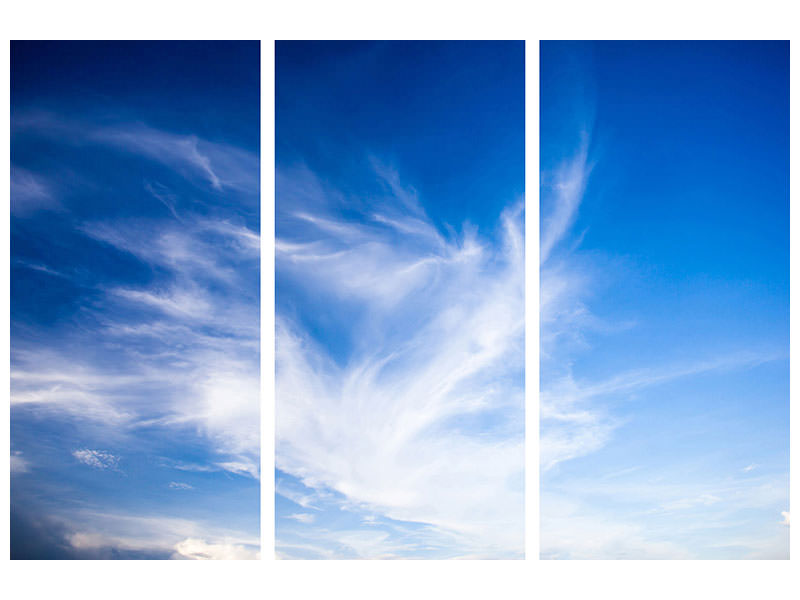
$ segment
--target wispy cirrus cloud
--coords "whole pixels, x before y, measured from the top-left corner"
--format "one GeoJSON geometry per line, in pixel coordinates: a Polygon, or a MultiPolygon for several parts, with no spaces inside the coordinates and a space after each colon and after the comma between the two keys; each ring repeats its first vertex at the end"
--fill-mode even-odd
{"type": "Polygon", "coordinates": [[[722,558],[779,558],[785,553],[787,537],[775,518],[771,527],[752,520],[752,516],[785,501],[785,477],[773,474],[753,478],[721,473],[711,477],[694,477],[676,468],[663,469],[657,473],[646,467],[611,479],[583,476],[549,482],[542,494],[541,547],[542,558],[603,559],[675,559],[722,558]]]}
{"type": "Polygon", "coordinates": [[[783,358],[781,354],[757,352],[749,350],[681,363],[634,369],[610,374],[605,379],[583,380],[576,378],[570,365],[580,352],[593,349],[586,339],[587,332],[610,334],[628,329],[633,323],[609,323],[591,309],[589,304],[595,288],[606,285],[606,280],[616,277],[605,265],[601,268],[584,259],[580,250],[580,237],[570,232],[578,214],[592,167],[588,152],[590,138],[584,132],[579,149],[553,170],[542,174],[542,221],[540,265],[540,345],[542,368],[540,407],[542,425],[540,461],[546,471],[560,462],[592,453],[604,447],[625,419],[610,412],[609,398],[664,384],[674,380],[715,371],[723,371],[739,367],[750,367],[783,358]]]}
{"type": "MultiPolygon", "coordinates": [[[[68,318],[55,324],[15,321],[20,335],[12,345],[11,392],[12,419],[34,429],[43,425],[79,433],[58,456],[54,445],[43,464],[63,464],[64,470],[120,471],[123,456],[137,466],[124,485],[152,477],[152,488],[192,491],[191,501],[203,502],[209,488],[192,485],[200,478],[249,481],[256,486],[259,474],[259,274],[260,235],[257,229],[258,156],[244,150],[135,123],[104,123],[43,113],[15,113],[13,133],[42,145],[93,153],[103,151],[123,165],[134,155],[142,161],[141,176],[117,178],[133,201],[120,212],[113,203],[88,211],[66,184],[60,167],[40,166],[36,172],[15,167],[14,195],[21,209],[14,214],[34,223],[37,211],[57,206],[61,220],[53,237],[60,249],[35,258],[19,257],[13,265],[34,277],[48,276],[63,290],[81,298],[68,318]],[[160,459],[159,473],[149,473],[149,453],[184,456],[188,460],[160,459]],[[168,468],[187,473],[188,481],[169,481],[168,468]]],[[[51,544],[67,557],[252,558],[257,552],[258,540],[233,541],[207,523],[196,523],[162,539],[152,527],[138,535],[128,531],[107,535],[131,519],[171,519],[176,510],[166,501],[164,508],[144,508],[104,517],[108,530],[73,511],[59,511],[57,530],[67,532],[51,544]]],[[[33,459],[11,454],[15,473],[26,474],[33,459]]],[[[84,183],[99,175],[89,168],[78,173],[84,183]]],[[[102,506],[102,499],[91,499],[92,506],[102,506]]],[[[47,542],[37,552],[47,554],[47,542]]],[[[99,184],[90,193],[104,190],[99,184]]]]}
{"type": "Polygon", "coordinates": [[[579,149],[570,160],[563,162],[553,174],[546,174],[547,183],[545,184],[549,191],[548,197],[544,199],[549,209],[542,219],[542,226],[540,242],[540,264],[546,263],[554,249],[566,236],[577,215],[591,169],[588,159],[589,134],[585,131],[582,136],[582,143],[579,149]]]}
{"type": "Polygon", "coordinates": [[[118,426],[137,427],[143,422],[172,426],[196,424],[225,459],[216,464],[235,473],[257,476],[258,434],[258,358],[259,332],[257,318],[257,278],[258,256],[253,249],[260,242],[258,233],[226,219],[212,219],[187,213],[184,220],[122,220],[79,224],[81,233],[164,273],[145,287],[98,287],[105,301],[98,308],[90,309],[100,326],[97,333],[109,343],[126,340],[131,346],[123,351],[136,359],[121,370],[117,364],[112,370],[49,350],[45,358],[41,351],[17,346],[12,373],[12,405],[36,406],[41,410],[59,410],[83,418],[108,421],[118,426]],[[145,401],[134,391],[159,394],[158,400],[145,401]],[[149,348],[145,355],[135,349],[143,344],[149,348]]]}
{"type": "Polygon", "coordinates": [[[103,470],[107,469],[112,470],[117,470],[120,457],[103,450],[81,449],[72,451],[72,455],[80,462],[86,465],[94,468],[103,470]]]}
{"type": "Polygon", "coordinates": [[[195,488],[189,484],[182,482],[177,482],[171,481],[168,486],[170,489],[181,490],[190,490],[195,488]]]}
{"type": "MultiPolygon", "coordinates": [[[[563,376],[548,378],[540,393],[540,416],[545,424],[541,434],[540,461],[544,470],[555,468],[561,462],[589,454],[600,449],[610,441],[616,428],[624,423],[624,418],[612,415],[609,402],[639,391],[665,384],[684,378],[709,373],[730,371],[737,368],[747,368],[784,358],[779,355],[749,352],[744,352],[709,360],[690,363],[669,365],[659,368],[644,368],[622,372],[600,381],[579,381],[570,373],[563,376]]],[[[744,472],[752,471],[756,464],[743,468],[744,472]]]]}
{"type": "MultiPolygon", "coordinates": [[[[110,123],[92,119],[70,118],[47,111],[24,111],[15,113],[12,119],[12,134],[39,136],[74,146],[95,145],[138,156],[159,163],[189,180],[209,186],[217,192],[227,191],[257,196],[259,186],[259,164],[257,155],[231,145],[209,141],[192,134],[180,134],[152,127],[142,122],[119,121],[110,123]]],[[[21,168],[17,168],[16,184],[21,204],[43,201],[53,196],[44,182],[35,175],[21,168]]]]}
{"type": "Polygon", "coordinates": [[[193,135],[185,135],[170,133],[141,124],[125,124],[97,128],[91,132],[89,139],[94,142],[108,145],[161,162],[166,166],[184,174],[188,177],[204,180],[216,191],[233,191],[252,194],[257,193],[259,186],[258,174],[259,170],[258,157],[253,154],[234,146],[208,141],[193,135]]]}
{"type": "Polygon", "coordinates": [[[285,516],[285,518],[292,519],[305,524],[310,524],[314,522],[314,515],[311,513],[296,513],[285,516]]]}
{"type": "Polygon", "coordinates": [[[540,241],[540,357],[541,363],[540,415],[541,423],[540,448],[540,463],[546,471],[560,462],[596,451],[607,443],[618,423],[603,407],[591,402],[593,394],[575,381],[563,354],[571,348],[584,346],[583,332],[598,320],[587,307],[586,300],[593,275],[568,259],[575,249],[567,247],[559,255],[553,256],[554,250],[565,241],[578,212],[589,175],[588,156],[588,137],[584,136],[580,149],[553,172],[543,175],[542,204],[542,226],[540,241]]]}
{"type": "Polygon", "coordinates": [[[11,453],[9,466],[11,475],[26,473],[30,471],[31,466],[30,460],[26,459],[21,451],[16,451],[11,453]]]}
{"type": "Polygon", "coordinates": [[[782,353],[732,348],[726,353],[647,366],[632,367],[579,376],[574,366],[585,353],[603,352],[597,336],[612,336],[636,327],[636,319],[619,324],[609,322],[591,305],[597,291],[619,276],[610,266],[615,262],[581,250],[582,235],[573,233],[592,168],[586,135],[575,153],[552,171],[543,173],[540,284],[540,342],[541,378],[540,401],[540,461],[543,471],[541,509],[541,557],[586,559],[599,558],[774,558],[783,556],[788,538],[778,529],[748,528],[747,514],[774,514],[785,498],[785,478],[774,470],[755,476],[756,464],[705,475],[700,483],[690,469],[674,472],[644,464],[610,463],[618,469],[607,477],[597,474],[597,461],[588,472],[574,464],[614,447],[623,428],[637,415],[634,405],[662,387],[704,376],[734,373],[786,359],[782,353]]]}
{"type": "Polygon", "coordinates": [[[11,556],[16,559],[210,559],[257,558],[259,542],[259,288],[259,266],[258,42],[205,42],[46,44],[33,42],[13,44],[11,106],[11,332],[10,399],[12,484],[11,489],[11,556]],[[47,78],[30,66],[57,56],[59,78],[47,78]],[[224,84],[209,86],[208,74],[224,74],[224,84]],[[130,60],[106,61],[120,51],[130,60]],[[71,88],[80,79],[79,102],[71,88]]]}
{"type": "Polygon", "coordinates": [[[11,213],[18,217],[29,216],[41,210],[60,210],[60,203],[44,177],[21,167],[12,164],[10,175],[10,185],[11,213]]]}
{"type": "MultiPolygon", "coordinates": [[[[277,386],[277,469],[300,479],[309,492],[289,494],[299,505],[317,506],[313,494],[335,492],[342,506],[375,512],[389,519],[428,525],[428,533],[453,553],[513,557],[522,555],[523,394],[524,264],[521,205],[508,207],[501,217],[496,240],[482,237],[466,226],[459,235],[443,236],[419,207],[414,193],[391,172],[378,168],[375,179],[386,186],[391,199],[384,204],[375,201],[351,218],[336,217],[338,195],[303,170],[279,173],[279,218],[282,222],[276,242],[279,299],[325,298],[327,314],[357,314],[345,324],[348,349],[342,353],[307,329],[306,321],[289,311],[278,312],[276,334],[277,386]],[[293,189],[312,194],[308,203],[316,207],[313,216],[290,199],[293,189]]],[[[395,536],[354,530],[351,549],[358,556],[374,557],[394,553],[395,536]]],[[[303,534],[311,537],[301,545],[326,548],[320,529],[303,534]]],[[[288,541],[279,534],[278,542],[289,554],[288,541]]]]}

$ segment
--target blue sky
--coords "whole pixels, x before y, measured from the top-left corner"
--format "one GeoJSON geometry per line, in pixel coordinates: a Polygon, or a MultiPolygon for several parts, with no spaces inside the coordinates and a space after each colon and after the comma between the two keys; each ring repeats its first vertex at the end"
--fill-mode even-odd
{"type": "Polygon", "coordinates": [[[788,42],[542,42],[541,47],[541,265],[541,555],[545,558],[788,558],[789,530],[789,99],[788,42]]]}
{"type": "Polygon", "coordinates": [[[259,543],[259,46],[257,42],[114,42],[14,42],[11,49],[11,556],[17,558],[255,558],[259,543]]]}
{"type": "Polygon", "coordinates": [[[276,48],[276,551],[281,558],[518,558],[523,555],[524,255],[524,47],[522,43],[278,42],[276,48]]]}

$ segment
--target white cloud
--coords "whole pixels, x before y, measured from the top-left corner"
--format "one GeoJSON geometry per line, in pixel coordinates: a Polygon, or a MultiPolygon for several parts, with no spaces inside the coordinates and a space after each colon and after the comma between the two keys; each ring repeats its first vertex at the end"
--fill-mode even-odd
{"type": "Polygon", "coordinates": [[[782,510],[781,515],[783,519],[781,523],[788,526],[790,525],[790,513],[787,511],[783,511],[782,510]]]}
{"type": "MultiPolygon", "coordinates": [[[[189,180],[220,192],[234,191],[255,196],[259,188],[259,160],[257,155],[233,146],[209,141],[193,135],[183,135],[157,129],[141,123],[120,123],[103,126],[87,121],[66,118],[42,111],[16,114],[12,120],[12,133],[24,131],[47,137],[57,137],[61,143],[68,142],[75,144],[94,144],[137,155],[162,164],[189,180]]],[[[29,194],[43,194],[41,186],[31,185],[29,179],[21,178],[21,190],[29,194]]]]}
{"type": "Polygon", "coordinates": [[[68,516],[58,515],[52,516],[67,532],[67,542],[76,550],[99,550],[110,548],[119,550],[163,553],[178,558],[202,560],[215,559],[258,559],[259,539],[233,530],[218,527],[184,518],[79,510],[70,512],[68,516]]]}
{"type": "Polygon", "coordinates": [[[230,461],[226,462],[220,462],[215,464],[224,470],[241,475],[247,475],[256,479],[259,479],[259,472],[258,465],[253,461],[244,462],[240,461],[230,461]]]}
{"type": "Polygon", "coordinates": [[[259,554],[256,550],[241,545],[226,543],[221,543],[211,544],[200,539],[188,538],[175,545],[175,552],[182,557],[197,560],[255,560],[259,558],[259,554]]]}
{"type": "MultiPolygon", "coordinates": [[[[335,490],[354,503],[396,520],[430,523],[439,531],[458,536],[463,553],[518,555],[523,551],[523,497],[522,386],[524,318],[524,272],[520,206],[504,212],[498,250],[467,230],[460,236],[446,239],[420,211],[407,218],[372,205],[363,223],[341,222],[316,210],[312,218],[304,213],[301,220],[312,225],[302,241],[280,238],[276,242],[277,270],[317,296],[329,298],[328,311],[351,305],[359,316],[347,325],[357,341],[347,362],[338,362],[286,315],[278,316],[276,338],[277,381],[276,386],[277,466],[313,488],[335,490]],[[470,429],[495,417],[497,428],[478,432],[470,429]]],[[[358,555],[381,555],[389,542],[357,531],[352,545],[358,555]]],[[[401,199],[404,204],[413,204],[413,193],[406,191],[401,199]]],[[[389,176],[388,187],[396,193],[399,182],[389,176]]]]}
{"type": "Polygon", "coordinates": [[[550,211],[542,217],[543,222],[540,243],[540,264],[545,264],[556,246],[563,239],[576,218],[591,168],[588,162],[588,135],[584,135],[583,143],[580,149],[572,159],[564,163],[553,176],[550,186],[554,193],[554,199],[550,207],[550,211]]]}
{"type": "Polygon", "coordinates": [[[115,369],[103,368],[95,359],[77,353],[67,356],[49,349],[15,346],[12,373],[12,407],[60,413],[110,426],[116,436],[145,425],[193,428],[206,439],[217,456],[207,466],[257,478],[260,437],[259,373],[258,234],[231,219],[198,218],[187,212],[181,222],[130,220],[83,224],[80,229],[84,234],[136,257],[162,275],[146,286],[97,289],[104,301],[83,308],[101,327],[93,334],[109,348],[119,348],[115,369]]]}
{"type": "Polygon", "coordinates": [[[693,508],[697,506],[710,506],[718,503],[722,500],[720,497],[710,493],[702,493],[699,496],[679,499],[674,501],[662,503],[658,510],[667,512],[672,511],[683,510],[693,508]]]}
{"type": "Polygon", "coordinates": [[[219,470],[216,467],[206,464],[187,463],[179,462],[165,461],[163,466],[172,468],[183,471],[192,472],[213,472],[219,470]]]}
{"type": "Polygon", "coordinates": [[[144,125],[123,125],[92,129],[85,137],[90,141],[114,147],[120,150],[137,154],[162,163],[191,179],[201,179],[216,191],[235,191],[251,193],[258,193],[258,156],[238,148],[208,141],[193,135],[180,135],[160,130],[144,125]]]}
{"type": "Polygon", "coordinates": [[[17,266],[22,266],[32,270],[38,271],[55,277],[66,278],[70,278],[66,274],[51,268],[46,265],[37,263],[30,262],[18,259],[12,262],[12,265],[17,266]]]}
{"type": "Polygon", "coordinates": [[[387,187],[393,201],[399,201],[403,205],[403,214],[411,213],[420,216],[424,216],[424,211],[419,201],[417,192],[414,188],[403,183],[397,170],[373,155],[369,159],[374,172],[382,183],[387,187]]]}
{"type": "Polygon", "coordinates": [[[770,512],[771,508],[786,501],[785,479],[779,475],[742,478],[732,478],[723,473],[716,476],[705,475],[694,480],[688,478],[681,464],[668,468],[627,470],[616,478],[597,477],[592,473],[549,481],[541,492],[541,554],[545,558],[600,559],[746,558],[785,557],[789,541],[776,527],[773,531],[747,525],[753,523],[753,514],[770,512]],[[609,505],[625,508],[621,510],[609,509],[609,505]]]}
{"type": "MultiPolygon", "coordinates": [[[[222,219],[198,218],[188,215],[179,222],[158,220],[124,220],[111,223],[101,222],[86,222],[78,228],[86,235],[130,254],[152,266],[168,269],[185,285],[189,282],[212,282],[229,286],[236,286],[241,278],[239,266],[241,262],[253,262],[259,258],[260,236],[243,225],[238,225],[222,219]]],[[[196,288],[189,291],[196,294],[196,288]]]]}
{"type": "Polygon", "coordinates": [[[288,515],[284,518],[292,519],[304,524],[312,524],[315,518],[313,514],[309,513],[296,513],[294,514],[288,515]]]}
{"type": "Polygon", "coordinates": [[[545,189],[542,193],[542,230],[540,241],[540,358],[541,365],[540,408],[541,427],[540,442],[540,463],[545,471],[559,463],[594,452],[606,445],[620,422],[610,417],[601,407],[589,401],[592,394],[586,394],[574,379],[570,367],[569,351],[578,348],[585,348],[584,331],[597,326],[598,320],[587,308],[585,301],[593,277],[591,273],[574,261],[570,249],[554,257],[553,252],[565,238],[577,215],[589,174],[588,159],[588,138],[584,138],[580,151],[551,174],[542,174],[545,189]]]}
{"type": "MultiPolygon", "coordinates": [[[[118,123],[105,125],[43,113],[14,114],[12,130],[35,139],[47,139],[150,162],[149,167],[134,172],[175,181],[166,171],[183,178],[184,197],[154,179],[142,182],[140,202],[149,218],[113,218],[78,223],[79,210],[70,221],[102,255],[99,262],[107,266],[120,258],[128,265],[138,262],[138,269],[123,268],[100,284],[91,280],[104,274],[86,264],[61,272],[33,262],[22,266],[71,280],[86,293],[58,336],[43,335],[33,323],[13,345],[11,375],[11,405],[14,415],[51,421],[78,430],[88,447],[66,449],[79,464],[104,471],[119,470],[122,456],[152,450],[146,441],[154,429],[180,443],[188,439],[204,458],[204,464],[162,463],[177,470],[170,477],[181,478],[179,471],[220,472],[255,478],[259,477],[259,281],[260,235],[252,227],[257,214],[259,181],[258,154],[195,137],[158,130],[142,124],[118,123]]],[[[97,549],[100,556],[118,549],[196,558],[253,557],[260,541],[202,524],[168,518],[96,513],[82,516],[71,509],[60,514],[75,549],[97,549]]],[[[52,181],[16,168],[11,181],[18,209],[61,208],[54,198],[52,181]]],[[[12,455],[12,469],[21,472],[30,464],[20,455],[12,455]]],[[[193,490],[190,484],[175,480],[165,486],[172,490],[193,490]]]]}
{"type": "Polygon", "coordinates": [[[52,210],[59,209],[61,205],[54,195],[49,185],[42,176],[12,164],[10,176],[10,197],[12,214],[19,217],[26,217],[40,210],[52,210]]]}
{"type": "Polygon", "coordinates": [[[124,126],[96,130],[91,137],[96,140],[105,143],[163,162],[178,169],[185,167],[196,171],[207,179],[213,188],[221,190],[223,186],[220,178],[212,167],[211,158],[199,149],[200,140],[195,136],[183,136],[171,134],[143,126],[134,127],[124,126]]]}
{"type": "Polygon", "coordinates": [[[10,473],[13,475],[25,473],[29,472],[31,467],[30,461],[24,457],[22,452],[16,451],[11,453],[10,460],[10,473]]]}
{"type": "Polygon", "coordinates": [[[543,491],[541,497],[540,536],[540,556],[545,559],[686,559],[692,557],[679,544],[663,539],[654,539],[643,522],[632,519],[621,519],[600,511],[593,511],[569,496],[549,494],[543,491]]]}
{"type": "Polygon", "coordinates": [[[75,458],[84,464],[94,468],[104,470],[104,469],[117,470],[120,457],[105,451],[99,450],[83,449],[73,450],[72,454],[75,458]]]}
{"type": "MultiPolygon", "coordinates": [[[[561,462],[587,455],[602,448],[611,440],[614,430],[624,422],[621,418],[609,415],[603,403],[608,397],[631,393],[681,378],[713,371],[723,371],[738,367],[751,366],[778,359],[780,356],[751,353],[737,353],[715,359],[683,364],[671,365],[657,369],[638,369],[622,372],[603,380],[592,382],[577,382],[571,373],[559,378],[552,376],[543,381],[540,393],[540,414],[544,425],[540,440],[540,461],[544,470],[549,470],[561,462]]],[[[757,466],[751,465],[743,469],[746,473],[757,466]]]]}
{"type": "Polygon", "coordinates": [[[191,485],[186,483],[180,482],[175,482],[173,481],[168,484],[168,488],[179,490],[188,490],[195,489],[191,485]]]}
{"type": "MultiPolygon", "coordinates": [[[[146,425],[193,427],[208,440],[219,456],[214,467],[257,478],[260,439],[258,358],[247,341],[234,338],[204,340],[180,329],[153,333],[167,336],[169,344],[192,349],[159,356],[154,353],[145,355],[133,371],[122,374],[105,372],[95,367],[75,361],[69,367],[66,359],[56,354],[33,353],[27,358],[22,351],[18,358],[31,363],[12,370],[12,409],[29,408],[63,414],[109,427],[109,433],[120,435],[146,425]],[[43,362],[47,370],[35,371],[37,358],[43,362]]],[[[204,470],[212,465],[202,465],[204,470]]]]}
{"type": "Polygon", "coordinates": [[[311,494],[304,494],[290,488],[278,481],[276,481],[275,488],[276,493],[288,499],[302,507],[308,509],[320,510],[316,505],[319,496],[319,492],[316,491],[311,494]]]}
{"type": "Polygon", "coordinates": [[[591,334],[608,334],[627,329],[632,323],[608,324],[589,309],[594,292],[604,288],[619,270],[612,259],[577,251],[582,238],[571,234],[570,228],[575,224],[590,171],[586,139],[577,154],[552,173],[543,173],[540,285],[540,357],[541,365],[540,416],[541,420],[540,453],[542,476],[541,516],[541,557],[591,559],[627,558],[784,557],[789,539],[777,532],[747,530],[742,524],[759,512],[767,515],[786,502],[786,483],[779,477],[757,471],[757,464],[731,468],[732,473],[704,474],[701,481],[693,479],[696,466],[679,465],[674,473],[663,467],[654,474],[645,465],[613,464],[611,475],[586,474],[584,464],[568,462],[605,449],[627,420],[619,405],[656,386],[695,375],[746,368],[783,358],[779,355],[748,351],[651,367],[619,370],[579,378],[572,369],[581,353],[604,351],[600,345],[588,343],[591,334]]]}
{"type": "MultiPolygon", "coordinates": [[[[75,359],[71,361],[57,353],[47,350],[28,351],[17,346],[14,353],[18,364],[11,369],[11,409],[30,408],[42,412],[64,413],[79,419],[85,419],[117,427],[133,422],[136,417],[136,412],[130,402],[129,391],[133,386],[152,390],[158,383],[145,374],[133,375],[114,373],[105,373],[75,359]]],[[[141,401],[136,408],[142,410],[148,405],[141,401]]]]}
{"type": "Polygon", "coordinates": [[[540,351],[541,370],[540,411],[542,426],[540,441],[540,458],[543,469],[548,470],[560,463],[596,452],[608,444],[623,420],[610,414],[604,402],[609,396],[627,394],[676,379],[706,372],[760,364],[781,357],[752,352],[735,353],[709,360],[702,360],[656,368],[635,369],[615,374],[596,381],[578,381],[571,369],[576,352],[591,349],[584,336],[588,332],[611,332],[628,328],[631,324],[608,324],[590,311],[587,300],[602,278],[608,279],[610,270],[594,267],[576,252],[577,244],[567,245],[570,229],[578,214],[591,169],[588,154],[588,136],[584,135],[580,149],[552,173],[544,173],[543,209],[540,260],[540,351]]]}
{"type": "Polygon", "coordinates": [[[134,302],[143,304],[156,309],[170,316],[186,317],[194,319],[207,317],[211,309],[210,304],[204,299],[201,291],[196,289],[192,290],[188,289],[175,288],[161,292],[120,288],[116,288],[109,291],[113,294],[134,302]]]}

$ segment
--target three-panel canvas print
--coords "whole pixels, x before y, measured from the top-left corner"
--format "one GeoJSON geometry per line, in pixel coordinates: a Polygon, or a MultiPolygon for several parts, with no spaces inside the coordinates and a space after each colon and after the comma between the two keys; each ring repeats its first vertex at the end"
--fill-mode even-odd
{"type": "Polygon", "coordinates": [[[22,559],[789,559],[789,43],[777,41],[275,41],[273,65],[263,65],[259,41],[20,41],[11,43],[10,192],[10,558],[22,559]],[[274,115],[262,112],[262,66],[274,77],[274,115]],[[275,522],[269,550],[262,548],[262,525],[275,522]],[[538,520],[538,539],[526,539],[526,518],[538,520]],[[262,511],[262,494],[274,494],[273,514],[262,511]],[[264,412],[274,415],[274,431],[261,431],[264,412]],[[263,121],[274,123],[274,138],[262,139],[263,121]],[[525,510],[532,493],[538,500],[538,515],[525,510]]]}

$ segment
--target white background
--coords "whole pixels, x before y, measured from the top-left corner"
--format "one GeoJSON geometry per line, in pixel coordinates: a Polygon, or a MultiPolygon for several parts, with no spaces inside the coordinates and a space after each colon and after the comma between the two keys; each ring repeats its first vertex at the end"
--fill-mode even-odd
{"type": "MultiPolygon", "coordinates": [[[[0,366],[7,398],[9,359],[9,87],[9,39],[262,39],[262,168],[262,561],[195,562],[191,561],[8,561],[9,460],[0,460],[0,509],[6,516],[0,524],[0,594],[13,600],[32,598],[270,598],[523,598],[740,598],[769,600],[800,597],[800,533],[791,532],[792,561],[538,561],[538,264],[538,39],[791,39],[800,21],[788,2],[764,1],[756,3],[683,1],[663,2],[514,2],[354,1],[304,2],[176,2],[144,0],[136,3],[107,1],[5,3],[0,14],[5,35],[0,57],[3,72],[0,103],[3,109],[0,181],[4,202],[0,210],[0,301],[2,308],[0,366]],[[526,358],[527,420],[526,535],[527,561],[274,561],[273,491],[274,435],[274,39],[526,39],[526,225],[527,243],[526,358]]],[[[800,496],[799,450],[800,420],[796,376],[800,364],[794,351],[791,358],[792,499],[800,496]]],[[[798,224],[797,201],[793,192],[791,218],[792,317],[798,315],[797,280],[798,224]]],[[[797,51],[791,47],[792,113],[796,114],[797,51]]],[[[9,448],[8,409],[3,409],[0,447],[9,448]]],[[[796,149],[797,121],[792,119],[792,150],[796,149]]],[[[797,152],[792,152],[792,180],[797,172],[797,152]]],[[[797,319],[792,318],[792,341],[797,340],[797,319]]]]}

